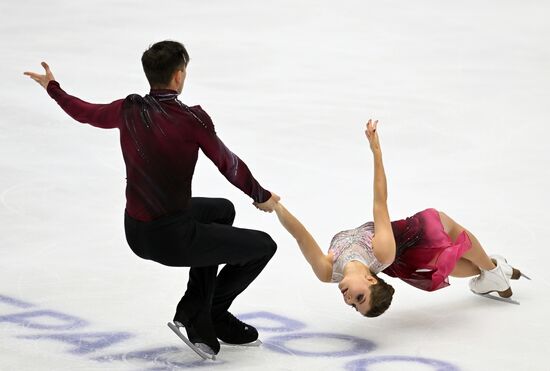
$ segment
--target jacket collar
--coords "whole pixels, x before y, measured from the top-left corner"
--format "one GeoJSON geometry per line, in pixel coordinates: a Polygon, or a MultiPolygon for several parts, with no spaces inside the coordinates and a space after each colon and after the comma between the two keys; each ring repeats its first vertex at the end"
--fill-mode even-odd
{"type": "Polygon", "coordinates": [[[176,99],[179,94],[177,91],[169,89],[151,89],[149,95],[150,95],[160,100],[169,100],[176,99]]]}

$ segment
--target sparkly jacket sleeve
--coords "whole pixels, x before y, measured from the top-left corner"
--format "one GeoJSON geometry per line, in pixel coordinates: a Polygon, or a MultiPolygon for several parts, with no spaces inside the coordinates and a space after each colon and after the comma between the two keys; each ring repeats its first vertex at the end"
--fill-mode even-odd
{"type": "Polygon", "coordinates": [[[199,118],[201,122],[196,124],[201,126],[197,128],[197,136],[200,148],[204,153],[218,168],[221,173],[235,186],[251,197],[256,202],[261,203],[267,201],[271,197],[271,193],[263,188],[253,176],[246,164],[236,155],[230,151],[216,134],[212,120],[204,110],[199,106],[194,106],[189,109],[199,118]]]}
{"type": "Polygon", "coordinates": [[[89,103],[68,94],[62,89],[57,81],[50,81],[47,87],[47,92],[69,116],[82,123],[87,123],[93,126],[101,128],[114,128],[119,127],[120,121],[121,123],[123,99],[115,101],[109,104],[95,104],[89,103]]]}

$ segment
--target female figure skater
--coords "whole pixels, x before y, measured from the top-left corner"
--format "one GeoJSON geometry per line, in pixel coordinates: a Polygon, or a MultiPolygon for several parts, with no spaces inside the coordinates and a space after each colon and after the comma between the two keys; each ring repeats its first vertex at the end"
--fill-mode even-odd
{"type": "Polygon", "coordinates": [[[374,222],[368,222],[356,228],[338,233],[333,238],[326,256],[314,239],[299,221],[279,202],[274,208],[281,223],[296,240],[304,256],[321,282],[337,282],[345,303],[353,307],[364,316],[377,317],[390,306],[394,288],[376,275],[380,272],[397,277],[418,288],[428,291],[436,290],[449,285],[447,276],[464,277],[476,276],[470,280],[470,289],[477,294],[496,292],[502,297],[507,298],[513,294],[508,280],[520,278],[521,273],[510,265],[500,256],[489,257],[474,235],[445,214],[432,208],[422,211],[407,219],[391,222],[387,206],[387,186],[377,128],[378,121],[369,120],[365,131],[374,159],[374,195],[373,212],[374,222]]]}

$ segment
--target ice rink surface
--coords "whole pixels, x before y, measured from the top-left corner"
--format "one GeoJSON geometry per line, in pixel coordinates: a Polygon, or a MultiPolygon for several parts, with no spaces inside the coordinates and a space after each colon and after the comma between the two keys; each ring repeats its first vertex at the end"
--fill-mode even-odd
{"type": "Polygon", "coordinates": [[[543,1],[301,1],[84,1],[24,1],[0,3],[0,24],[2,88],[0,92],[0,370],[175,370],[188,368],[226,370],[549,370],[550,323],[549,221],[550,157],[550,3],[543,1]],[[388,180],[390,216],[397,220],[429,207],[439,208],[473,232],[489,252],[502,254],[534,279],[513,281],[514,298],[522,303],[518,306],[485,299],[469,293],[468,279],[452,279],[450,287],[428,294],[393,278],[388,280],[397,290],[389,312],[376,319],[362,318],[343,303],[335,285],[318,283],[295,244],[272,215],[256,211],[248,197],[229,184],[203,154],[198,163],[193,188],[195,196],[227,197],[237,206],[236,226],[265,230],[278,242],[278,253],[258,279],[235,302],[231,310],[259,328],[264,345],[259,348],[222,348],[217,362],[200,362],[166,326],[186,286],[187,268],[167,268],[134,256],[126,243],[123,230],[125,173],[116,130],[101,130],[72,121],[23,71],[41,71],[39,62],[46,59],[64,90],[91,102],[109,102],[132,93],[146,94],[149,88],[140,66],[141,53],[153,42],[171,38],[184,43],[192,56],[182,100],[188,104],[200,104],[213,118],[219,137],[250,166],[261,185],[281,195],[286,206],[301,219],[325,250],[334,234],[372,220],[372,158],[362,128],[369,117],[377,118],[388,180]]]}

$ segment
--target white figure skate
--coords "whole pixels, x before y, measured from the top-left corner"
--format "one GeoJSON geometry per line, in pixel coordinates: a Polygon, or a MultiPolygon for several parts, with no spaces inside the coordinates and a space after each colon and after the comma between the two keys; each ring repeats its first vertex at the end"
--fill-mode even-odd
{"type": "Polygon", "coordinates": [[[506,259],[503,257],[499,255],[491,255],[490,257],[493,261],[495,264],[499,263],[502,267],[503,271],[508,278],[513,280],[517,280],[522,277],[527,278],[525,279],[531,280],[531,278],[527,276],[519,270],[515,268],[508,264],[506,259]]]}
{"type": "Polygon", "coordinates": [[[509,298],[512,296],[512,291],[509,283],[509,279],[503,268],[503,264],[496,260],[496,267],[491,270],[483,270],[482,268],[480,275],[471,279],[469,285],[472,292],[474,293],[491,299],[503,301],[514,304],[520,304],[516,301],[509,298]],[[494,291],[500,296],[493,295],[494,291]]]}

